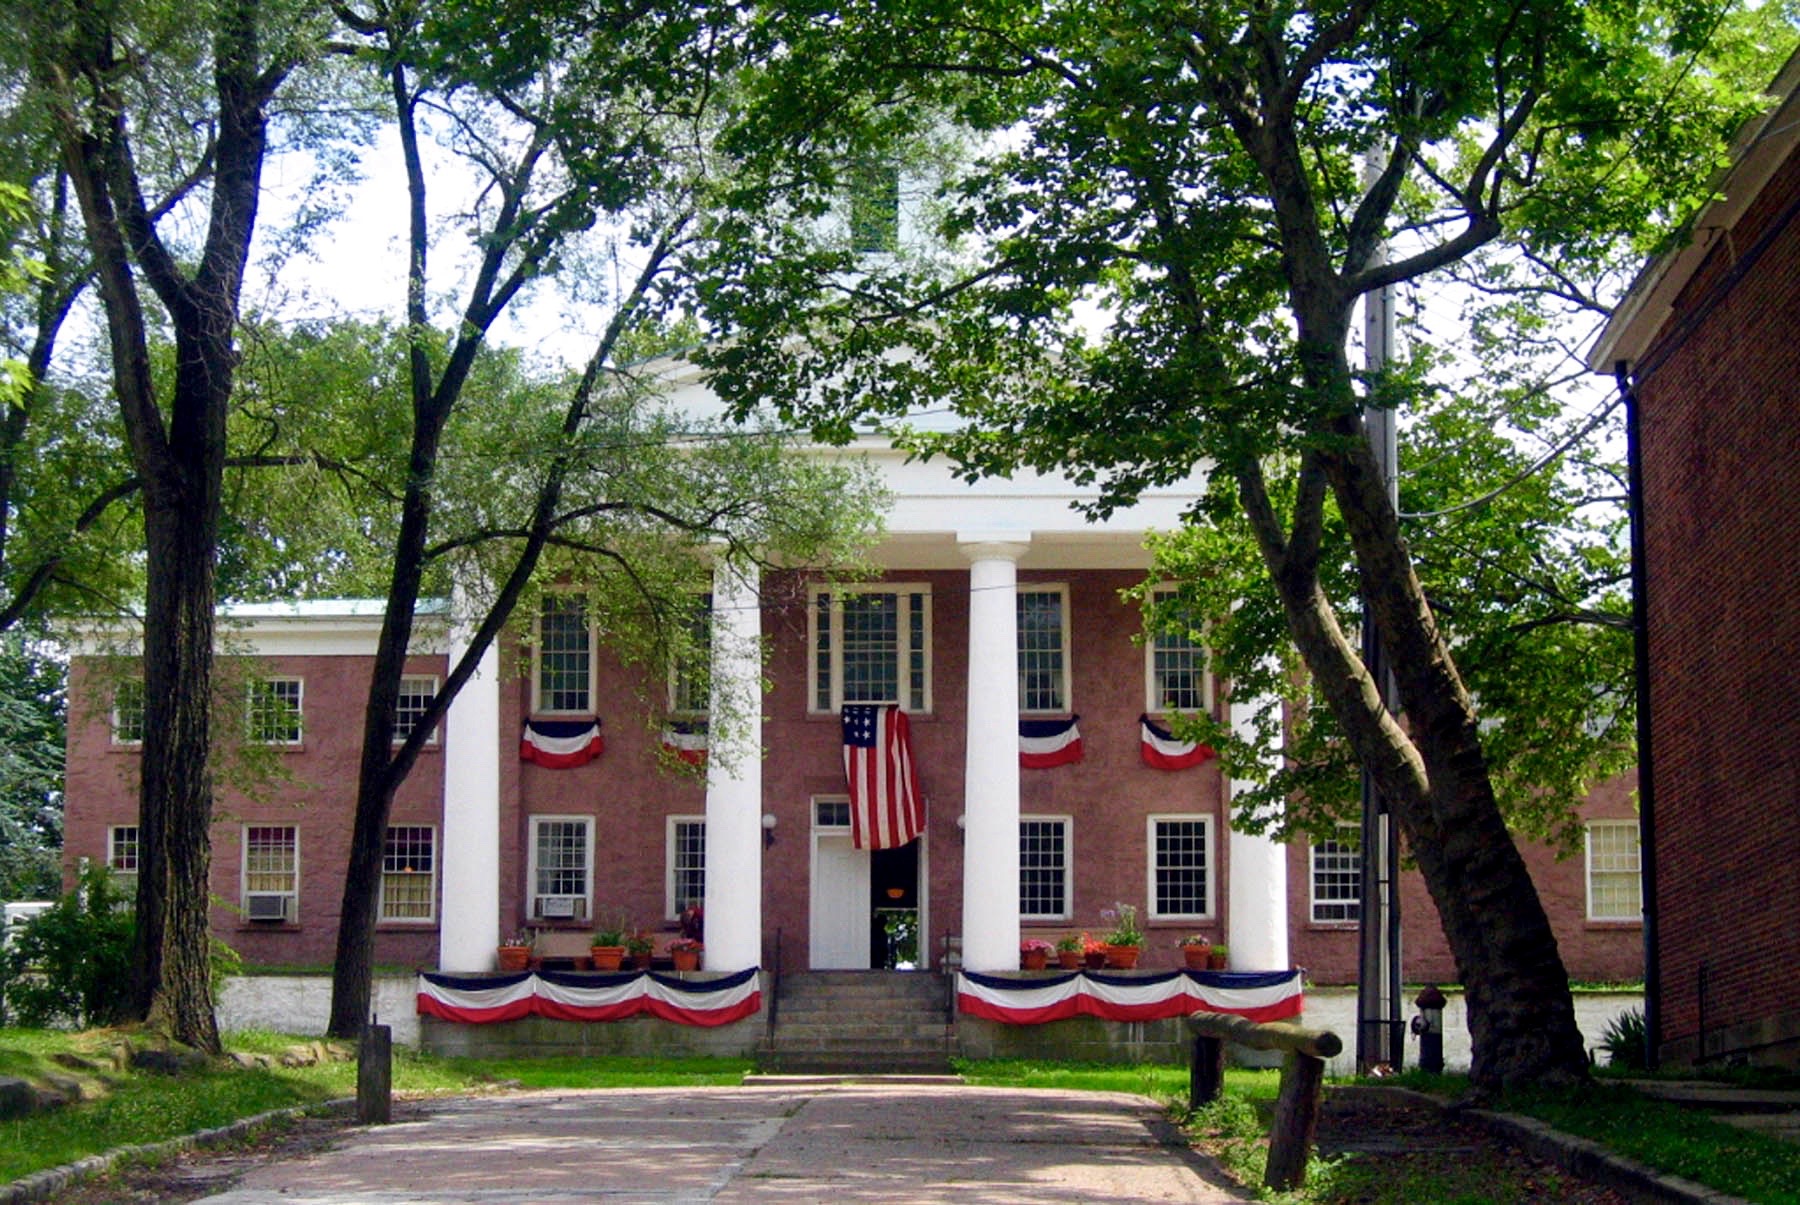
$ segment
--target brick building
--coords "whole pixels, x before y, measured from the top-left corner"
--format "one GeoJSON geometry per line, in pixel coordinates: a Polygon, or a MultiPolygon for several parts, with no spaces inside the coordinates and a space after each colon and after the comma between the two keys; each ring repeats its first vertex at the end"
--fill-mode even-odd
{"type": "Polygon", "coordinates": [[[1737,1058],[1800,1065],[1800,1010],[1785,978],[1800,961],[1800,878],[1789,859],[1800,835],[1800,726],[1789,694],[1800,662],[1800,612],[1792,592],[1800,561],[1790,508],[1800,484],[1800,226],[1793,221],[1800,204],[1800,55],[1776,80],[1773,108],[1742,131],[1715,198],[1695,219],[1692,241],[1649,264],[1589,359],[1596,372],[1627,368],[1638,405],[1646,580],[1656,941],[1662,1057],[1675,1063],[1737,1058]]]}

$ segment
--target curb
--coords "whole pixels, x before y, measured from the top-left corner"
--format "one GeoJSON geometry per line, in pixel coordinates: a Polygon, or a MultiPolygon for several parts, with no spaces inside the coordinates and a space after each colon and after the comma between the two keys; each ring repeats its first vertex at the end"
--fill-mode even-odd
{"type": "Polygon", "coordinates": [[[223,1145],[254,1133],[276,1121],[307,1116],[354,1112],[355,1097],[345,1097],[310,1105],[273,1110],[235,1121],[226,1125],[153,1143],[138,1144],[111,1149],[62,1166],[45,1169],[0,1186],[0,1205],[23,1205],[43,1201],[73,1183],[105,1174],[115,1166],[132,1159],[158,1156],[223,1145]]]}
{"type": "Polygon", "coordinates": [[[1577,1176],[1605,1185],[1637,1201],[1665,1205],[1754,1205],[1749,1200],[1714,1190],[1688,1179],[1658,1171],[1638,1161],[1622,1156],[1591,1140],[1563,1133],[1536,1119],[1500,1112],[1470,1108],[1458,1109],[1439,1098],[1406,1087],[1382,1085],[1341,1085],[1332,1087],[1332,1093],[1342,1092],[1396,1104],[1415,1104],[1466,1117],[1502,1139],[1577,1176]]]}

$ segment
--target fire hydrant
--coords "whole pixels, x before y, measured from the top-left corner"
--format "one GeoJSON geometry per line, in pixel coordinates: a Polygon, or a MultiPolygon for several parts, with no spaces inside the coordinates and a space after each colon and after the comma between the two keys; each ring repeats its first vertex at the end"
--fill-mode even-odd
{"type": "Polygon", "coordinates": [[[1436,985],[1426,985],[1414,1000],[1419,1012],[1410,1023],[1411,1032],[1419,1037],[1420,1043],[1419,1065],[1421,1070],[1433,1074],[1441,1074],[1444,1069],[1443,1040],[1443,1009],[1447,1000],[1436,985]]]}

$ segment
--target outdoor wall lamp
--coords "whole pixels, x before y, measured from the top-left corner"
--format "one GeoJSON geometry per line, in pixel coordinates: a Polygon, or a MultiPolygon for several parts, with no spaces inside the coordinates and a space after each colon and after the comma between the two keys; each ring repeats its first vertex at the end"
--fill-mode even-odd
{"type": "Polygon", "coordinates": [[[777,818],[773,813],[764,813],[761,817],[761,825],[763,832],[763,844],[766,851],[774,844],[777,818]]]}

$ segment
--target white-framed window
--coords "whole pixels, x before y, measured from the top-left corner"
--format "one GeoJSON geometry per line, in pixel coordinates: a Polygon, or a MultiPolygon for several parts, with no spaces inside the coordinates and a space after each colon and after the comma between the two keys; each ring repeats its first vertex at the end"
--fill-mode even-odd
{"type": "Polygon", "coordinates": [[[1066,713],[1070,708],[1068,594],[1066,586],[1033,583],[1019,586],[1017,593],[1017,624],[1019,709],[1025,713],[1066,713]]]}
{"type": "MultiPolygon", "coordinates": [[[[1188,633],[1152,629],[1146,641],[1146,711],[1153,714],[1177,712],[1201,712],[1211,710],[1211,682],[1204,650],[1188,633]]],[[[1173,589],[1158,589],[1153,592],[1155,602],[1166,603],[1175,596],[1173,589]]]]}
{"type": "Polygon", "coordinates": [[[298,915],[299,860],[297,827],[288,825],[244,825],[242,831],[242,874],[244,915],[251,921],[295,921],[298,915]]]}
{"type": "Polygon", "coordinates": [[[537,919],[560,920],[587,920],[592,914],[593,853],[593,818],[584,816],[545,815],[529,817],[528,864],[527,870],[530,887],[530,915],[537,919]]]}
{"type": "Polygon", "coordinates": [[[847,798],[836,797],[814,799],[814,829],[832,832],[851,829],[852,823],[850,803],[847,798]]]}
{"type": "Polygon", "coordinates": [[[685,655],[677,655],[670,667],[670,710],[672,714],[686,716],[704,716],[710,712],[710,677],[709,673],[712,623],[712,595],[708,593],[701,596],[696,610],[688,617],[684,626],[688,643],[685,655]]]}
{"type": "Polygon", "coordinates": [[[436,830],[430,825],[389,825],[385,832],[378,918],[385,922],[415,922],[428,923],[435,920],[436,876],[436,830]]]}
{"type": "Polygon", "coordinates": [[[673,920],[691,904],[704,902],[705,889],[706,826],[704,816],[671,816],[667,818],[666,841],[666,889],[665,916],[673,920]]]}
{"type": "Polygon", "coordinates": [[[145,717],[145,690],[142,678],[125,678],[115,683],[110,718],[111,741],[114,745],[129,746],[141,745],[144,737],[145,717]]]}
{"type": "Polygon", "coordinates": [[[1357,825],[1343,825],[1341,835],[1313,841],[1310,846],[1310,874],[1311,920],[1316,923],[1357,922],[1360,916],[1360,888],[1361,862],[1357,825]]]}
{"type": "Polygon", "coordinates": [[[816,586],[810,590],[809,623],[809,686],[812,712],[837,713],[844,704],[898,704],[910,712],[930,712],[930,587],[924,584],[895,583],[878,585],[816,586]]]}
{"type": "Polygon", "coordinates": [[[576,594],[550,593],[543,597],[537,621],[537,637],[534,652],[533,711],[540,714],[593,714],[592,687],[594,676],[594,646],[586,599],[576,594]]]}
{"type": "Polygon", "coordinates": [[[1638,821],[1632,820],[1591,820],[1586,827],[1586,887],[1588,920],[1642,922],[1641,866],[1638,821]]]}
{"type": "MultiPolygon", "coordinates": [[[[432,675],[406,675],[401,678],[396,699],[393,744],[403,744],[410,736],[414,728],[422,719],[438,690],[438,679],[432,675]]],[[[435,725],[426,741],[426,745],[437,745],[438,731],[435,725]]]]}
{"type": "Polygon", "coordinates": [[[1067,919],[1072,916],[1071,901],[1072,850],[1071,845],[1072,818],[1065,816],[1021,816],[1019,852],[1020,914],[1023,919],[1067,919]]]}
{"type": "Polygon", "coordinates": [[[303,702],[304,686],[301,677],[283,677],[258,678],[248,684],[246,702],[246,732],[248,740],[254,743],[276,745],[300,745],[304,739],[303,702]]]}
{"type": "Polygon", "coordinates": [[[1153,815],[1147,818],[1148,879],[1150,884],[1150,905],[1148,916],[1154,919],[1210,919],[1214,912],[1212,815],[1153,815]]]}
{"type": "Polygon", "coordinates": [[[107,833],[107,864],[128,898],[134,895],[140,859],[139,828],[135,825],[122,826],[109,826],[107,833]]]}

